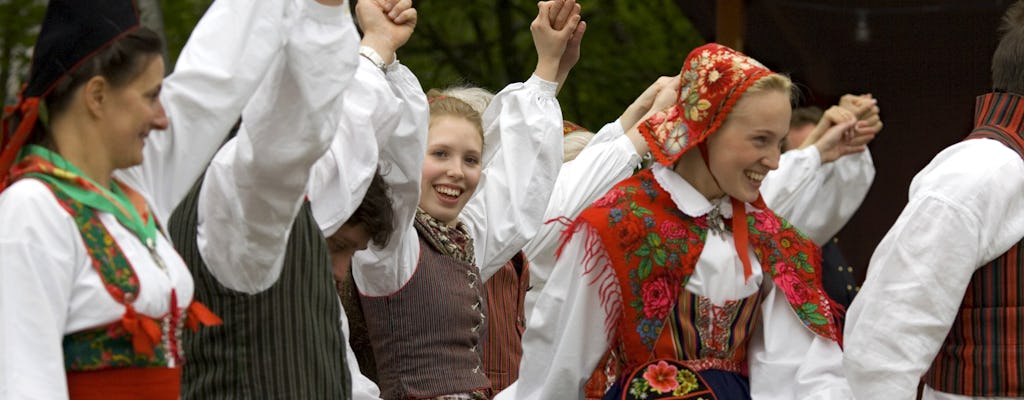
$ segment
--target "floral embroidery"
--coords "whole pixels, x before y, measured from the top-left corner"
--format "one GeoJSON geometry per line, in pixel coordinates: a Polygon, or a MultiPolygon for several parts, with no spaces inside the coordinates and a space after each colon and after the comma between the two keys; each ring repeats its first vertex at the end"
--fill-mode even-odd
{"type": "Polygon", "coordinates": [[[657,160],[665,165],[671,165],[684,153],[698,143],[703,141],[718,128],[737,99],[744,94],[750,84],[772,72],[756,61],[739,52],[718,44],[710,43],[693,50],[682,66],[678,102],[667,109],[659,111],[640,124],[639,128],[657,160]]]}
{"type": "Polygon", "coordinates": [[[651,389],[660,393],[664,393],[673,391],[680,385],[676,378],[678,370],[675,366],[670,365],[664,361],[661,361],[656,364],[650,364],[642,376],[648,383],[651,389]]]}
{"type": "MultiPolygon", "coordinates": [[[[624,349],[623,364],[629,370],[644,359],[631,359],[637,355],[672,354],[671,340],[660,340],[667,316],[671,313],[699,258],[708,233],[706,217],[691,218],[682,214],[666,192],[657,185],[649,169],[619,184],[600,201],[605,207],[593,206],[584,211],[576,223],[584,222],[596,228],[620,285],[622,305],[621,314],[608,316],[613,319],[608,326],[619,334],[615,338],[624,349]],[[656,195],[650,197],[647,187],[656,195]]],[[[814,244],[784,219],[767,210],[745,215],[751,244],[764,271],[786,295],[795,313],[812,331],[823,337],[838,340],[838,331],[833,322],[828,300],[821,290],[816,266],[820,264],[820,253],[814,244]]],[[[732,224],[725,224],[728,231],[732,224]]]]}
{"type": "Polygon", "coordinates": [[[754,227],[759,231],[772,234],[778,233],[780,226],[780,224],[773,214],[769,212],[755,212],[753,216],[755,220],[754,227]]]}
{"type": "Polygon", "coordinates": [[[644,314],[647,319],[651,319],[662,320],[666,318],[674,305],[676,300],[674,294],[675,292],[665,276],[662,276],[643,283],[643,294],[644,314]]]}
{"type": "Polygon", "coordinates": [[[694,371],[681,363],[671,360],[655,360],[636,369],[626,382],[628,388],[625,399],[646,399],[650,400],[659,399],[711,399],[712,393],[705,381],[694,371]]]}

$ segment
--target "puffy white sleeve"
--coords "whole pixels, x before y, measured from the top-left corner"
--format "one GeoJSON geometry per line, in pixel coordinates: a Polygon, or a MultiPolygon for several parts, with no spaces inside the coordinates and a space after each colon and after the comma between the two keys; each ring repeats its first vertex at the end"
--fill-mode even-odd
{"type": "Polygon", "coordinates": [[[862,289],[849,308],[846,321],[844,363],[850,384],[859,399],[914,399],[922,375],[927,371],[945,339],[958,311],[963,296],[976,269],[1003,253],[1024,235],[1024,164],[1019,155],[1000,143],[987,139],[976,139],[959,143],[945,150],[913,179],[908,204],[873,254],[862,289]]]}
{"type": "Polygon", "coordinates": [[[818,336],[804,326],[787,300],[785,294],[769,281],[764,284],[771,286],[761,306],[761,319],[748,347],[748,362],[750,377],[751,398],[770,400],[836,400],[853,398],[843,372],[842,350],[836,342],[818,336]]]}
{"type": "Polygon", "coordinates": [[[584,148],[594,146],[599,144],[613,141],[625,135],[624,129],[621,124],[621,120],[617,118],[617,120],[604,125],[587,144],[584,148]]]}
{"type": "MultiPolygon", "coordinates": [[[[538,300],[522,338],[523,353],[518,380],[496,396],[495,400],[530,399],[582,399],[586,382],[609,347],[608,334],[610,328],[606,323],[612,310],[607,311],[602,306],[601,289],[608,288],[609,296],[622,296],[606,252],[597,240],[588,240],[588,235],[597,235],[585,227],[571,238],[557,262],[547,285],[538,300]]],[[[612,298],[606,304],[616,303],[612,298]]]]}
{"type": "Polygon", "coordinates": [[[409,131],[396,132],[404,116],[409,98],[403,92],[423,93],[414,77],[412,88],[392,88],[393,82],[405,83],[405,79],[394,75],[412,75],[396,61],[391,67],[394,71],[390,76],[363,57],[359,57],[358,65],[353,84],[347,89],[335,110],[342,120],[330,149],[315,166],[309,192],[313,214],[326,238],[331,236],[343,225],[359,206],[374,175],[377,171],[381,150],[394,135],[411,135],[409,131]]]}
{"type": "Polygon", "coordinates": [[[31,179],[26,179],[13,184],[0,197],[0,300],[0,367],[0,399],[68,399],[61,343],[64,335],[73,284],[78,274],[77,266],[83,265],[84,249],[77,225],[43,184],[31,179]]]}
{"type": "Polygon", "coordinates": [[[193,31],[179,57],[173,73],[163,81],[160,99],[169,119],[169,127],[164,131],[154,131],[147,139],[143,164],[116,172],[117,177],[144,193],[158,220],[166,221],[172,211],[188,192],[223,142],[267,72],[274,58],[278,56],[286,40],[284,30],[286,11],[293,0],[269,0],[256,2],[244,0],[218,0],[212,4],[193,31]]]}
{"type": "Polygon", "coordinates": [[[476,263],[481,270],[481,279],[486,280],[527,243],[538,232],[562,161],[562,116],[559,104],[555,97],[557,84],[532,76],[527,82],[512,84],[497,94],[483,115],[484,138],[483,171],[476,192],[461,212],[460,218],[468,227],[474,241],[476,263]]]}
{"type": "Polygon", "coordinates": [[[872,184],[875,172],[869,150],[845,156],[831,163],[821,164],[820,155],[816,147],[810,146],[804,149],[788,151],[782,155],[778,169],[769,173],[766,178],[761,191],[768,206],[774,211],[788,220],[816,243],[822,245],[836,235],[859,208],[872,184]]]}
{"type": "Polygon", "coordinates": [[[210,271],[224,287],[246,293],[258,293],[272,286],[280,275],[290,230],[303,202],[312,166],[326,151],[334,135],[338,121],[330,106],[340,95],[354,73],[357,56],[357,34],[346,7],[326,7],[310,0],[302,19],[293,24],[284,56],[275,60],[274,66],[244,111],[239,134],[218,152],[208,169],[198,201],[198,248],[210,271]]]}
{"type": "Polygon", "coordinates": [[[389,193],[394,210],[394,231],[387,245],[383,247],[373,243],[367,250],[356,252],[352,259],[353,278],[361,293],[373,296],[383,296],[397,291],[411,278],[418,262],[420,248],[418,238],[413,223],[419,200],[423,160],[425,156],[429,117],[429,108],[426,97],[418,80],[406,67],[396,62],[388,67],[387,79],[398,108],[394,115],[396,125],[390,137],[380,151],[383,180],[389,185],[389,193]]]}
{"type": "MultiPolygon", "coordinates": [[[[541,291],[550,274],[555,261],[555,254],[565,224],[556,220],[564,217],[569,220],[575,219],[583,210],[613,187],[616,183],[628,177],[641,160],[629,138],[619,134],[615,139],[584,148],[575,160],[563,164],[559,172],[540,227],[535,235],[522,250],[531,263],[530,276],[533,291],[541,291]]],[[[604,126],[618,126],[617,122],[604,126]]]]}

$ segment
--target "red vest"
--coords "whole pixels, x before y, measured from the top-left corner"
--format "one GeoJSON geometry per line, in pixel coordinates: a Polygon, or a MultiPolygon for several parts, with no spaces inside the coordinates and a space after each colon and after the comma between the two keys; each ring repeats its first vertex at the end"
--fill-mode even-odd
{"type": "MultiPolygon", "coordinates": [[[[946,339],[923,380],[931,387],[942,392],[970,396],[1024,397],[1024,281],[1024,239],[1001,256],[975,272],[968,286],[956,318],[946,339]]],[[[974,130],[966,139],[986,138],[998,140],[1024,157],[1024,139],[1020,136],[1024,128],[1024,106],[1021,96],[1005,93],[992,93],[978,97],[974,130]]]]}
{"type": "MultiPolygon", "coordinates": [[[[574,235],[584,224],[593,228],[609,257],[608,263],[613,267],[615,279],[592,279],[593,284],[601,285],[602,305],[610,311],[609,336],[613,348],[621,346],[626,371],[658,358],[674,358],[675,353],[672,335],[661,335],[664,326],[699,259],[707,234],[706,217],[691,218],[680,211],[669,195],[657,184],[651,171],[646,170],[620,183],[581,214],[567,231],[567,235],[574,235]],[[621,302],[613,295],[621,292],[621,302]]],[[[770,276],[777,287],[784,292],[794,311],[808,329],[820,336],[839,342],[840,331],[834,320],[830,301],[820,285],[820,248],[786,221],[769,210],[746,214],[751,244],[766,276],[770,276]]]]}

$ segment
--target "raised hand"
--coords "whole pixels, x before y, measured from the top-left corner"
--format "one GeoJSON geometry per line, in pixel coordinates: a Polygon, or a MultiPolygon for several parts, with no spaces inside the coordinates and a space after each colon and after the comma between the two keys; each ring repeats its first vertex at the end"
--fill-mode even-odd
{"type": "Polygon", "coordinates": [[[356,16],[364,35],[360,44],[373,48],[383,59],[386,65],[393,61],[395,52],[407,42],[415,28],[418,16],[416,9],[412,7],[412,0],[359,0],[356,5],[356,16]]]}
{"type": "MultiPolygon", "coordinates": [[[[558,82],[560,62],[566,50],[571,37],[578,27],[580,20],[579,9],[576,5],[574,0],[553,0],[538,2],[539,13],[530,26],[538,56],[538,62],[535,74],[542,79],[550,81],[558,82]],[[558,21],[565,21],[560,30],[555,28],[551,22],[553,20],[558,21]],[[568,16],[564,18],[560,17],[568,7],[568,16]]],[[[569,71],[565,71],[566,77],[569,71]]]]}
{"type": "Polygon", "coordinates": [[[670,104],[665,105],[659,109],[653,107],[656,98],[664,87],[670,87],[675,88],[679,83],[679,75],[674,76],[664,76],[660,77],[646,89],[641,94],[623,113],[620,117],[620,123],[625,130],[640,121],[643,116],[653,109],[657,112],[672,105],[670,104]]]}
{"type": "Polygon", "coordinates": [[[803,147],[813,145],[817,147],[823,164],[834,161],[845,155],[859,152],[865,149],[864,144],[854,144],[852,141],[854,137],[853,127],[857,120],[855,114],[840,106],[834,106],[827,110],[812,132],[805,141],[803,147]]]}

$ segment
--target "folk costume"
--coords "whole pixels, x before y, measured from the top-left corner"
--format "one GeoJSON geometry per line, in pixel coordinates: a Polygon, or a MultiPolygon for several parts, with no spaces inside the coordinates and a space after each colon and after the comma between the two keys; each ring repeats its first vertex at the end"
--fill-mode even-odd
{"type": "MultiPolygon", "coordinates": [[[[171,218],[171,233],[196,282],[196,297],[224,318],[224,326],[185,336],[184,347],[193,356],[184,369],[183,394],[184,399],[229,398],[315,398],[348,399],[352,390],[346,358],[346,343],[339,321],[341,311],[334,288],[326,244],[305,197],[313,166],[328,150],[338,132],[337,104],[352,80],[357,64],[358,35],[347,6],[329,7],[312,0],[287,0],[268,5],[284,12],[280,28],[282,43],[263,82],[243,111],[239,132],[218,151],[206,172],[171,218]]],[[[342,149],[352,155],[363,150],[359,147],[342,149]]],[[[368,132],[359,140],[373,141],[368,132]]]]}
{"type": "MultiPolygon", "coordinates": [[[[426,151],[427,113],[417,127],[423,135],[418,165],[399,160],[394,162],[384,177],[391,187],[396,211],[396,233],[385,248],[371,247],[369,251],[357,252],[353,259],[353,276],[360,293],[377,364],[383,399],[435,398],[487,398],[491,387],[481,362],[481,340],[487,333],[487,317],[483,283],[517,253],[537,230],[561,161],[561,114],[555,95],[557,85],[534,76],[524,83],[512,84],[496,95],[483,116],[484,139],[483,172],[475,194],[462,211],[457,226],[449,226],[418,210],[423,155],[426,151]]],[[[412,154],[416,149],[406,147],[399,151],[412,154]]],[[[383,160],[391,160],[392,154],[382,154],[383,160]]]]}
{"type": "Polygon", "coordinates": [[[1024,135],[1022,97],[1018,94],[994,92],[977,98],[974,129],[967,139],[940,152],[911,182],[908,204],[873,254],[865,283],[847,316],[845,364],[850,383],[859,398],[914,399],[920,382],[925,381],[924,400],[1024,398],[1024,355],[1019,344],[1024,315],[1019,310],[1024,294],[1024,259],[1021,251],[1024,234],[1024,135]]]}
{"type": "Polygon", "coordinates": [[[605,398],[626,399],[826,399],[851,398],[842,375],[838,331],[828,298],[820,288],[817,246],[783,219],[764,207],[762,201],[747,205],[728,198],[709,200],[669,167],[686,151],[698,148],[722,124],[734,104],[753,82],[772,73],[754,60],[723,46],[711,44],[695,49],[684,63],[679,104],[646,120],[640,128],[660,164],[618,184],[578,217],[568,230],[552,275],[530,318],[524,338],[524,355],[519,380],[496,399],[580,398],[584,382],[610,348],[616,352],[618,379],[605,398]]]}
{"type": "Polygon", "coordinates": [[[130,0],[50,1],[34,55],[30,81],[17,107],[10,110],[22,123],[10,136],[6,116],[0,164],[4,180],[12,183],[0,196],[0,355],[0,398],[121,398],[178,399],[182,361],[181,332],[220,322],[218,318],[193,300],[193,281],[185,265],[165,236],[165,223],[175,205],[182,200],[226,136],[269,65],[279,39],[274,8],[242,1],[218,1],[197,27],[181,55],[174,73],[163,81],[160,101],[170,118],[167,132],[152,132],[145,140],[143,164],[116,172],[109,189],[96,184],[59,155],[44,148],[23,145],[37,122],[46,125],[48,116],[42,104],[56,83],[87,59],[138,27],[137,9],[130,0]],[[8,168],[19,159],[9,176],[8,168]]]}
{"type": "MultiPolygon", "coordinates": [[[[393,204],[398,204],[401,195],[414,196],[419,193],[419,180],[404,180],[406,176],[420,177],[426,148],[429,106],[421,85],[413,73],[396,59],[381,69],[366,57],[359,57],[359,64],[351,86],[347,88],[336,112],[342,120],[328,152],[314,166],[310,179],[308,197],[313,215],[324,237],[333,236],[358,208],[378,168],[388,182],[393,204]]],[[[355,296],[341,299],[345,311],[340,315],[343,334],[346,338],[349,371],[352,378],[352,398],[357,400],[380,399],[381,392],[376,383],[376,362],[364,369],[362,364],[373,360],[373,350],[366,329],[366,318],[363,314],[354,272],[350,272],[350,281],[342,283],[344,290],[338,290],[339,294],[355,296]],[[349,309],[358,305],[360,310],[350,313],[349,309]],[[351,326],[349,315],[355,316],[351,326]]],[[[401,209],[396,209],[395,217],[398,222],[401,209]]],[[[390,247],[397,240],[394,236],[389,241],[390,247]]]]}

